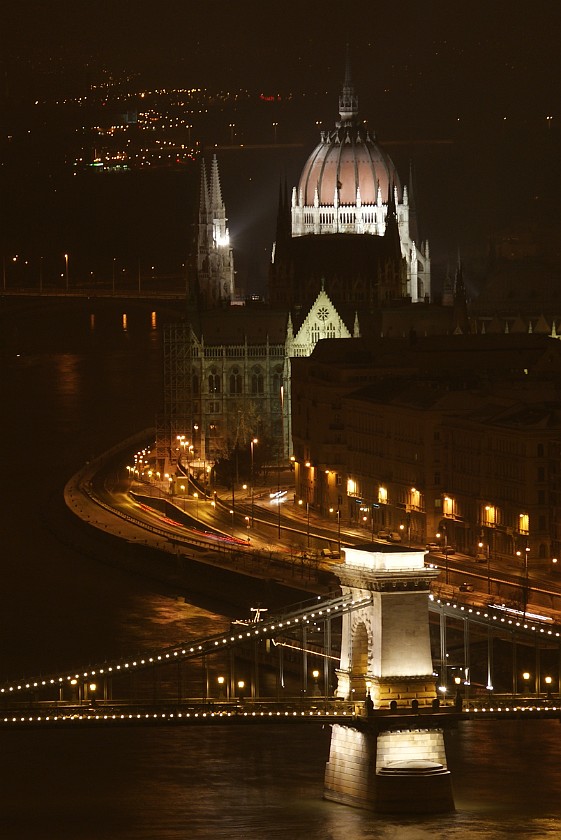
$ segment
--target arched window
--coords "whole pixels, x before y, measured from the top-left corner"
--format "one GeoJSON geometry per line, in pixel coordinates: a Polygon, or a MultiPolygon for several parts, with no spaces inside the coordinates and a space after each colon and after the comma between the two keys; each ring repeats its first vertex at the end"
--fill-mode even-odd
{"type": "Polygon", "coordinates": [[[283,367],[277,366],[273,373],[272,379],[272,383],[273,395],[280,395],[281,387],[283,383],[282,368],[283,367]]]}
{"type": "Polygon", "coordinates": [[[220,375],[217,371],[217,369],[213,367],[208,377],[209,393],[221,393],[221,380],[220,375]]]}
{"type": "Polygon", "coordinates": [[[229,378],[229,393],[232,395],[241,394],[243,389],[243,383],[242,376],[240,372],[238,367],[234,367],[231,371],[229,378]]]}
{"type": "Polygon", "coordinates": [[[264,379],[263,374],[261,368],[254,368],[252,372],[251,381],[251,390],[253,395],[258,395],[264,393],[264,379]]]}

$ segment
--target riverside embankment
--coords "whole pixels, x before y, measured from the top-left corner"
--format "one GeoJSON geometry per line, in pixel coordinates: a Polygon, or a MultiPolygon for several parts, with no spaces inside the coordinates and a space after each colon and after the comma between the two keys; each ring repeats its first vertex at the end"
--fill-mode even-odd
{"type": "Polygon", "coordinates": [[[305,568],[282,557],[282,553],[257,551],[245,546],[211,548],[205,540],[189,537],[186,530],[184,538],[158,524],[150,524],[134,515],[134,508],[122,504],[122,495],[115,491],[112,500],[96,491],[96,484],[101,483],[107,489],[116,475],[124,472],[131,453],[153,439],[154,430],[147,429],[134,435],[88,463],[67,482],[64,493],[66,505],[90,530],[88,539],[92,552],[100,562],[117,566],[134,574],[146,576],[164,585],[179,598],[203,599],[207,607],[211,605],[228,615],[239,614],[240,608],[248,614],[250,607],[260,604],[269,608],[279,607],[318,595],[326,595],[338,588],[335,576],[322,570],[305,568]]]}

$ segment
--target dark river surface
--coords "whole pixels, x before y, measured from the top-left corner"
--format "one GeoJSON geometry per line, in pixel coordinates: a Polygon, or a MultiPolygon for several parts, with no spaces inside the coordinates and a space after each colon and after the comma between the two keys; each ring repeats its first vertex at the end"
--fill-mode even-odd
{"type": "MultiPolygon", "coordinates": [[[[449,816],[415,819],[381,817],[322,800],[323,773],[331,732],[318,726],[162,728],[5,732],[1,734],[0,837],[8,840],[81,838],[85,840],[176,840],[180,838],[262,838],[348,840],[427,840],[433,837],[487,840],[561,837],[561,728],[558,722],[482,722],[465,723],[447,736],[448,759],[453,775],[457,812],[449,816]]],[[[148,311],[128,312],[128,330],[122,330],[121,310],[85,303],[58,310],[45,307],[16,312],[0,309],[0,424],[2,445],[0,631],[0,680],[89,662],[151,645],[165,644],[210,633],[227,626],[228,618],[212,613],[212,603],[182,604],[163,586],[97,561],[88,550],[81,524],[64,511],[62,495],[65,482],[84,462],[135,432],[153,425],[162,394],[161,317],[153,330],[148,311]],[[95,309],[95,327],[89,317],[95,309]]]]}

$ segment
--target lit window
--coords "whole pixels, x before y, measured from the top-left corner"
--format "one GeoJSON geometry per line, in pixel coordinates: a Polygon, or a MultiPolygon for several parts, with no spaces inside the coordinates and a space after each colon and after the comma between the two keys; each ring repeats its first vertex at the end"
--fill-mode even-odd
{"type": "Polygon", "coordinates": [[[443,516],[454,516],[454,500],[448,496],[444,496],[443,501],[443,516]]]}
{"type": "Polygon", "coordinates": [[[379,503],[386,504],[388,500],[388,492],[386,487],[380,486],[378,492],[378,501],[379,503]]]}

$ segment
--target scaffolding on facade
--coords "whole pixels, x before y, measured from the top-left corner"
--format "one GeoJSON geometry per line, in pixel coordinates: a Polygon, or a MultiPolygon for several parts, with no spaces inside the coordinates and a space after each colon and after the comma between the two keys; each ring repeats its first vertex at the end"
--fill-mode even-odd
{"type": "Polygon", "coordinates": [[[192,404],[192,342],[191,325],[183,323],[170,323],[165,327],[163,339],[164,367],[164,391],[163,410],[157,419],[156,454],[159,469],[163,473],[168,465],[178,460],[178,436],[185,436],[189,439],[193,429],[192,404]]]}

